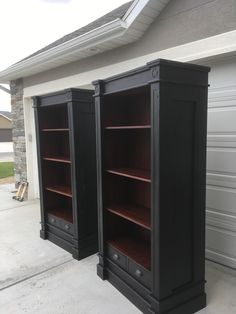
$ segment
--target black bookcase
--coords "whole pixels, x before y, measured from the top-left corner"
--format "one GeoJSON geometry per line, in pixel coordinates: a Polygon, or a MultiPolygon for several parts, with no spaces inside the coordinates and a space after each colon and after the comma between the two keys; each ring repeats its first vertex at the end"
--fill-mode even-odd
{"type": "Polygon", "coordinates": [[[77,89],[69,89],[63,91],[42,96],[34,97],[35,116],[37,140],[41,210],[41,230],[40,234],[43,239],[48,239],[71,253],[75,259],[80,259],[97,252],[97,204],[96,181],[96,160],[95,137],[95,120],[93,91],[77,89]]]}
{"type": "Polygon", "coordinates": [[[98,275],[103,279],[107,279],[144,313],[191,314],[206,306],[204,263],[205,253],[205,198],[206,152],[207,102],[208,78],[209,68],[195,65],[163,60],[156,60],[143,67],[103,80],[95,81],[95,99],[97,146],[97,155],[99,230],[99,263],[97,267],[98,275]]]}

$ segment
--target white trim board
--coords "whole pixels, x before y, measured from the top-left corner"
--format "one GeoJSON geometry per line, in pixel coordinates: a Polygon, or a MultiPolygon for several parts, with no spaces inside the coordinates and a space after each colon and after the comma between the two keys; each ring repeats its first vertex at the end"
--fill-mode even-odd
{"type": "Polygon", "coordinates": [[[198,62],[202,62],[205,60],[213,59],[222,56],[236,54],[236,30],[193,42],[171,48],[128,60],[93,70],[51,81],[28,87],[24,88],[24,97],[30,97],[36,95],[43,94],[72,87],[81,87],[85,85],[91,84],[91,82],[97,79],[101,79],[118,74],[125,71],[131,70],[134,68],[145,65],[145,63],[155,59],[162,58],[185,62],[189,62],[198,60],[198,62]]]}

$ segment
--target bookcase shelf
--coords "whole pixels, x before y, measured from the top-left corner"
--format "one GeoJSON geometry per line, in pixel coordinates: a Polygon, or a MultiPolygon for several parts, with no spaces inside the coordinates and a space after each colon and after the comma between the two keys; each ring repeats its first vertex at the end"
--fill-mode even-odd
{"type": "Polygon", "coordinates": [[[48,157],[50,156],[45,157],[47,156],[45,156],[44,155],[43,160],[50,161],[60,162],[65,163],[69,163],[70,165],[71,161],[69,158],[68,160],[68,157],[55,156],[51,157],[53,156],[48,157]]]}
{"type": "Polygon", "coordinates": [[[58,129],[54,128],[49,129],[51,128],[45,128],[40,131],[47,132],[66,132],[70,130],[67,128],[56,128],[58,129]]]}
{"type": "Polygon", "coordinates": [[[97,217],[96,168],[95,139],[95,121],[93,92],[86,90],[69,89],[64,91],[36,97],[34,99],[37,142],[39,165],[40,190],[41,212],[41,224],[42,228],[40,234],[43,239],[48,239],[71,253],[75,259],[81,259],[97,252],[97,217]]]}
{"type": "Polygon", "coordinates": [[[127,130],[142,129],[150,129],[151,127],[151,125],[126,125],[124,126],[108,126],[104,128],[107,130],[127,130]]]}
{"type": "Polygon", "coordinates": [[[114,214],[124,218],[140,226],[149,230],[151,229],[150,212],[150,208],[147,208],[136,205],[124,204],[112,204],[106,207],[107,210],[114,214]]]}
{"type": "Polygon", "coordinates": [[[123,168],[119,168],[117,169],[107,169],[106,171],[109,173],[125,177],[129,178],[146,182],[150,183],[151,182],[150,175],[147,171],[138,169],[123,168]]]}
{"type": "Polygon", "coordinates": [[[99,262],[97,266],[97,273],[103,280],[107,279],[145,314],[176,313],[188,314],[198,311],[206,305],[204,269],[205,245],[205,202],[206,148],[207,96],[209,68],[195,65],[163,60],[156,60],[140,68],[103,80],[95,81],[95,95],[97,134],[99,238],[99,262]]]}
{"type": "Polygon", "coordinates": [[[60,194],[65,196],[72,197],[72,195],[71,188],[68,186],[48,186],[50,187],[45,187],[46,190],[60,194]]]}

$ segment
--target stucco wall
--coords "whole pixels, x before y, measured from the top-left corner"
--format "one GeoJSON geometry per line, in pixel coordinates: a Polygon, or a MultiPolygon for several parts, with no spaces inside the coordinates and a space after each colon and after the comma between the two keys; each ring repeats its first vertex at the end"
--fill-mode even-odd
{"type": "Polygon", "coordinates": [[[53,69],[24,79],[24,86],[27,87],[49,81],[80,73],[127,60],[147,54],[201,39],[236,29],[236,5],[235,0],[172,0],[169,3],[157,19],[150,27],[139,41],[99,55],[53,69]]]}

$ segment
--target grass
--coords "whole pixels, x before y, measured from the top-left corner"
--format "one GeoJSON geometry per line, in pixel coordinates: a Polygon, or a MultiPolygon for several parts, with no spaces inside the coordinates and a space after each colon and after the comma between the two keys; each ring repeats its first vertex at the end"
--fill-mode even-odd
{"type": "Polygon", "coordinates": [[[0,179],[10,177],[14,175],[14,163],[12,162],[0,162],[0,179]]]}

